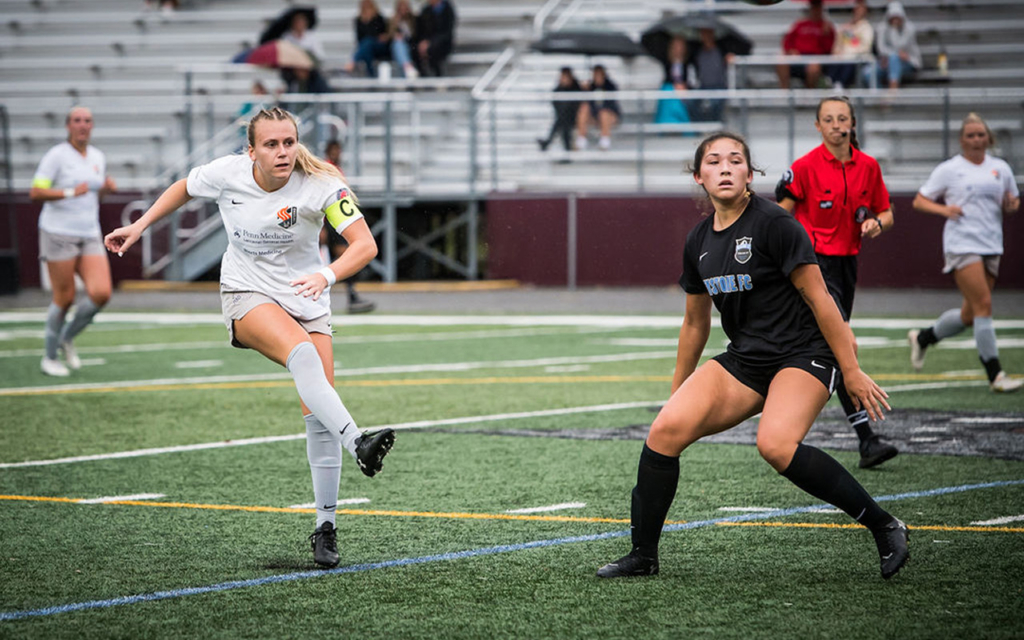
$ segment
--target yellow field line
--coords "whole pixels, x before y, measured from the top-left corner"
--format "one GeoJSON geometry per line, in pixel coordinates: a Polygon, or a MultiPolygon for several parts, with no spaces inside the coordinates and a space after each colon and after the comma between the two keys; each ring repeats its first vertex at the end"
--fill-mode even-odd
{"type": "MultiPolygon", "coordinates": [[[[377,516],[419,518],[528,521],[629,524],[629,519],[543,515],[474,513],[354,509],[337,509],[338,514],[358,516],[377,516]]],[[[223,505],[195,503],[144,501],[137,500],[113,500],[90,504],[140,506],[151,507],[271,513],[315,513],[315,509],[305,508],[287,508],[263,506],[223,505]]],[[[43,502],[80,503],[83,499],[60,497],[46,497],[11,495],[0,495],[0,500],[43,502]]],[[[674,521],[667,524],[683,523],[674,521]]]]}
{"type": "MultiPolygon", "coordinates": [[[[598,375],[596,376],[532,376],[510,377],[397,379],[393,380],[350,380],[336,381],[335,387],[379,387],[506,384],[599,383],[644,382],[671,382],[671,376],[648,376],[598,375]]],[[[116,387],[96,387],[77,389],[37,389],[20,392],[3,393],[4,396],[25,396],[96,393],[189,390],[275,388],[291,387],[295,384],[290,380],[275,381],[230,382],[216,383],[194,383],[159,385],[143,385],[116,387]]]]}
{"type": "MultiPolygon", "coordinates": [[[[394,510],[338,509],[337,514],[357,516],[376,516],[410,518],[485,520],[628,524],[631,520],[609,518],[493,513],[438,512],[394,510]]],[[[314,513],[316,509],[260,506],[203,504],[199,503],[142,501],[138,500],[113,500],[87,504],[139,506],[150,507],[269,513],[314,513]]],[[[861,529],[862,525],[851,523],[839,524],[835,523],[783,522],[718,522],[717,526],[849,529],[861,529]]],[[[915,531],[1024,533],[1024,527],[922,525],[909,527],[915,531]]],[[[10,495],[0,495],[0,500],[81,504],[84,499],[57,497],[10,495]]],[[[685,524],[687,521],[667,521],[666,524],[685,524]]]]}
{"type": "MultiPolygon", "coordinates": [[[[829,523],[813,523],[799,522],[795,523],[777,522],[718,522],[717,526],[752,527],[771,527],[849,529],[861,529],[863,525],[852,523],[841,524],[829,523]]],[[[968,532],[987,532],[1024,533],[1024,528],[1018,527],[970,526],[923,525],[907,526],[912,531],[968,532]]]]}

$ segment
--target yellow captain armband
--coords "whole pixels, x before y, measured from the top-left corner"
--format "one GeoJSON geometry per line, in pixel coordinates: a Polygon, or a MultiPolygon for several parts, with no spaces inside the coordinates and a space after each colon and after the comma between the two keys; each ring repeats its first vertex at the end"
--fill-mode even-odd
{"type": "Polygon", "coordinates": [[[51,179],[43,177],[34,177],[32,184],[32,188],[38,188],[47,189],[52,187],[53,182],[51,179]]]}
{"type": "Polygon", "coordinates": [[[339,190],[337,193],[338,200],[327,207],[324,211],[326,217],[331,226],[337,229],[346,227],[351,220],[361,215],[361,213],[351,191],[347,187],[339,190]]]}

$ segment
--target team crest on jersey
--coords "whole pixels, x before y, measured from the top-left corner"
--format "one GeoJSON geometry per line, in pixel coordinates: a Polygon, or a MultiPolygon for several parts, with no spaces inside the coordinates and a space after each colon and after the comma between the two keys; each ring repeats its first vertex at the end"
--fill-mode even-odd
{"type": "Polygon", "coordinates": [[[278,226],[284,229],[289,229],[296,223],[298,218],[297,211],[297,207],[292,206],[290,207],[283,208],[276,213],[279,220],[278,226]]]}
{"type": "Polygon", "coordinates": [[[734,255],[735,260],[740,264],[744,264],[748,262],[752,255],[752,237],[743,237],[735,240],[736,244],[734,255]]]}

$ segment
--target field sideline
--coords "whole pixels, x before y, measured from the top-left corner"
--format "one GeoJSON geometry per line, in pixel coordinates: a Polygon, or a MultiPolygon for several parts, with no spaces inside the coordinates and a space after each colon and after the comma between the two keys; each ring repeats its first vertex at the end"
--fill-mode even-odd
{"type": "MultiPolygon", "coordinates": [[[[855,318],[863,367],[890,391],[894,411],[878,429],[901,448],[901,455],[876,470],[856,470],[855,440],[831,402],[808,440],[829,450],[911,528],[911,561],[893,581],[881,580],[870,534],[778,477],[750,444],[756,420],[683,453],[680,486],[663,539],[660,577],[599,583],[593,571],[627,550],[629,497],[643,431],[664,399],[671,375],[680,318],[667,314],[478,314],[447,308],[445,314],[336,316],[336,387],[362,428],[393,426],[401,432],[380,476],[369,480],[345,461],[339,508],[340,567],[316,571],[305,539],[312,531],[312,495],[296,395],[287,372],[254,353],[227,347],[220,315],[208,312],[154,313],[121,308],[104,314],[78,341],[86,366],[72,379],[55,380],[38,373],[42,326],[38,308],[0,312],[0,576],[0,637],[466,637],[741,637],[792,634],[853,637],[1020,637],[1024,535],[1024,397],[989,393],[968,333],[931,351],[925,371],[916,374],[907,365],[906,331],[929,320],[880,315],[855,318]]],[[[1024,373],[1024,317],[1003,315],[996,324],[1004,367],[1024,373]]],[[[720,352],[725,336],[716,327],[705,355],[720,352]]]]}

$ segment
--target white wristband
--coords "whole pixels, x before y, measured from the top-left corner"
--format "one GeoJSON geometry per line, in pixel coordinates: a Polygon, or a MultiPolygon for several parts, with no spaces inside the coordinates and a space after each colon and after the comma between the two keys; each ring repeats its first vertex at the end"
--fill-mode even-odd
{"type": "Polygon", "coordinates": [[[328,288],[334,285],[337,281],[337,277],[331,268],[328,266],[324,267],[318,271],[327,281],[327,286],[328,288]]]}
{"type": "Polygon", "coordinates": [[[75,189],[73,188],[65,188],[63,191],[63,196],[66,200],[67,199],[75,197],[75,189]]]}

